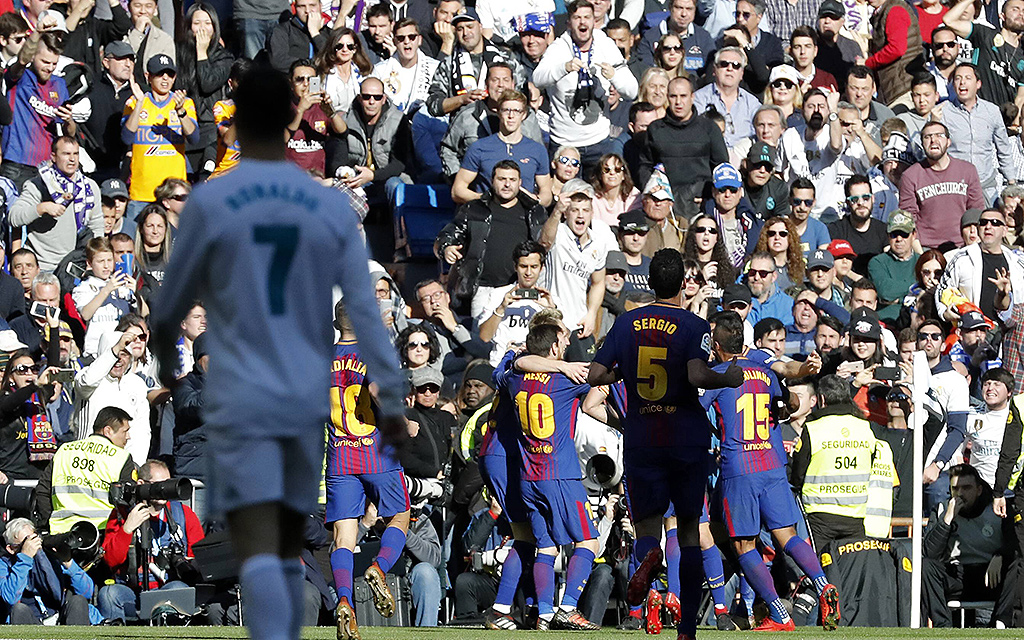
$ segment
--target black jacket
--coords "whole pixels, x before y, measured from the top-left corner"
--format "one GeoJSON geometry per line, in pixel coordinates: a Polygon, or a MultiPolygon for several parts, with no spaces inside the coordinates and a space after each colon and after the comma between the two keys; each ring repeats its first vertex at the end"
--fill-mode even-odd
{"type": "MultiPolygon", "coordinates": [[[[1010,412],[1004,433],[997,465],[993,490],[995,497],[1013,495],[1018,491],[1018,487],[1009,488],[1009,483],[1016,463],[1021,454],[1022,442],[1022,432],[1024,432],[1024,422],[1016,401],[1011,401],[1009,405],[1010,412]]],[[[1024,506],[1024,499],[1017,504],[1024,506]]]]}
{"type": "Polygon", "coordinates": [[[205,473],[205,465],[202,459],[205,453],[207,436],[202,417],[203,401],[202,395],[205,382],[205,372],[197,362],[192,371],[183,377],[174,391],[172,399],[175,419],[173,453],[175,461],[175,475],[203,480],[205,473]]]}
{"type": "Polygon", "coordinates": [[[132,95],[130,83],[126,83],[120,90],[116,90],[108,74],[104,70],[96,79],[89,96],[92,107],[91,115],[81,128],[85,148],[96,163],[97,168],[96,173],[105,177],[118,176],[120,165],[128,149],[121,139],[121,121],[126,101],[132,95]]]}
{"type": "Polygon", "coordinates": [[[200,148],[216,145],[217,133],[213,112],[214,105],[225,96],[226,85],[234,59],[230,52],[219,44],[215,44],[208,53],[207,60],[197,62],[194,50],[187,55],[179,49],[179,71],[174,84],[175,90],[184,90],[195,104],[200,132],[199,141],[193,148],[200,148]]]}
{"type": "Polygon", "coordinates": [[[68,33],[64,40],[64,55],[76,61],[84,63],[94,74],[105,74],[100,57],[100,48],[115,40],[122,40],[128,33],[132,26],[130,16],[119,3],[111,7],[112,19],[108,20],[99,19],[95,17],[95,9],[85,17],[80,20],[75,30],[68,33]]]}
{"type": "Polygon", "coordinates": [[[281,14],[282,20],[272,32],[268,40],[267,47],[271,65],[274,69],[287,74],[290,66],[294,61],[302,59],[312,59],[315,55],[326,43],[330,30],[325,26],[315,38],[311,38],[307,29],[297,18],[286,11],[281,14]]]}
{"type": "Polygon", "coordinates": [[[636,184],[645,185],[657,164],[663,164],[668,179],[674,190],[683,186],[710,181],[714,167],[729,160],[728,152],[722,132],[714,122],[694,111],[687,121],[681,121],[669,112],[661,119],[654,121],[647,130],[645,141],[640,150],[640,174],[636,184]]]}
{"type": "MultiPolygon", "coordinates": [[[[493,202],[493,195],[489,193],[483,195],[480,199],[471,201],[461,206],[452,222],[445,226],[439,234],[436,244],[439,255],[443,253],[446,247],[453,245],[462,245],[463,257],[453,268],[456,283],[452,294],[461,299],[471,298],[475,292],[478,285],[477,281],[486,260],[487,243],[491,229],[491,221],[494,211],[502,208],[493,202]]],[[[521,227],[521,237],[510,243],[514,245],[529,239],[538,240],[543,226],[548,216],[546,210],[535,200],[520,192],[519,201],[528,214],[521,227]]]]}
{"type": "Polygon", "coordinates": [[[408,413],[409,418],[419,423],[420,427],[418,434],[406,442],[400,452],[400,461],[406,474],[415,478],[436,478],[437,474],[443,470],[450,457],[451,445],[451,435],[457,422],[452,414],[437,408],[427,408],[417,404],[408,413]]]}

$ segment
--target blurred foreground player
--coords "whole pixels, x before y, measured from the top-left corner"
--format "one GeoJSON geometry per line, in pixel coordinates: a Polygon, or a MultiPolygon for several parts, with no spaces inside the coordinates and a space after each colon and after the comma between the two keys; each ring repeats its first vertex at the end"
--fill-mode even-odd
{"type": "Polygon", "coordinates": [[[624,434],[624,467],[629,500],[637,535],[633,551],[639,564],[627,590],[627,603],[637,605],[647,596],[652,575],[660,568],[662,557],[660,542],[663,517],[670,503],[675,507],[679,545],[680,607],[679,638],[694,638],[703,581],[702,555],[699,545],[699,526],[708,472],[711,426],[698,398],[698,390],[740,386],[743,372],[735,365],[720,374],[708,366],[712,347],[709,323],[681,307],[684,268],[681,255],[674,249],[661,249],[650,262],[649,282],[657,301],[619,316],[593,361],[588,379],[591,385],[611,384],[621,376],[626,384],[627,406],[624,434]],[[686,376],[676,374],[686,370],[686,376]]]}
{"type": "Polygon", "coordinates": [[[235,554],[241,564],[240,579],[249,633],[255,639],[298,639],[302,614],[304,569],[299,557],[304,538],[304,517],[315,509],[324,456],[323,428],[329,414],[330,374],[333,350],[332,287],[340,283],[361,345],[361,356],[380,387],[378,426],[385,441],[405,434],[403,394],[406,387],[377,309],[355,212],[342,194],[321,186],[285,159],[285,127],[293,118],[287,79],[263,68],[243,76],[234,95],[237,110],[235,124],[243,155],[236,170],[196,189],[189,198],[154,317],[155,350],[165,379],[173,372],[181,320],[195,299],[203,299],[209,320],[208,347],[212,362],[206,383],[205,416],[210,429],[211,507],[218,513],[226,513],[235,554]]]}

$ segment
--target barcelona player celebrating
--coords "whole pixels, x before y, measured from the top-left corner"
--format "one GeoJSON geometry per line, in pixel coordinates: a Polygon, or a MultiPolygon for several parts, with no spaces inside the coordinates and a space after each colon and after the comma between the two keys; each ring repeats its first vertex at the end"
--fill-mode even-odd
{"type": "Polygon", "coordinates": [[[763,522],[778,543],[813,582],[819,595],[822,625],[829,630],[834,630],[839,619],[838,590],[828,582],[812,547],[796,534],[795,525],[801,514],[790,490],[785,468],[786,458],[781,435],[772,412],[783,392],[775,373],[765,366],[743,356],[743,322],[735,312],[723,312],[715,317],[714,342],[716,354],[721,362],[714,370],[721,371],[738,365],[743,371],[743,384],[736,388],[707,391],[700,400],[704,407],[714,407],[721,443],[721,492],[725,521],[745,577],[754,590],[769,606],[770,615],[754,630],[777,631],[793,631],[794,623],[775,590],[772,577],[755,546],[763,522]]]}
{"type": "Polygon", "coordinates": [[[613,384],[621,374],[627,390],[627,409],[624,432],[624,467],[630,506],[638,535],[633,551],[639,564],[627,590],[627,602],[632,605],[640,604],[648,592],[652,575],[662,564],[660,541],[663,518],[671,502],[675,509],[679,544],[680,604],[679,638],[694,638],[703,580],[702,556],[699,544],[699,527],[710,460],[711,425],[698,397],[698,390],[740,386],[743,374],[736,365],[722,372],[712,371],[708,364],[711,354],[710,326],[703,318],[681,308],[684,269],[681,254],[673,249],[661,249],[650,262],[649,282],[657,298],[656,302],[620,315],[591,366],[589,381],[592,385],[613,384]]]}
{"type": "Polygon", "coordinates": [[[339,598],[337,627],[339,640],[360,639],[352,603],[354,549],[358,539],[358,521],[364,514],[368,503],[374,503],[387,526],[382,536],[379,553],[364,575],[372,593],[376,610],[385,617],[394,615],[395,603],[384,576],[398,559],[404,547],[410,519],[410,503],[403,471],[391,447],[382,447],[380,434],[376,427],[375,413],[366,368],[359,355],[351,322],[345,312],[344,300],[335,306],[336,327],[341,333],[333,365],[326,477],[327,499],[325,521],[333,524],[335,549],[329,558],[339,598]]]}

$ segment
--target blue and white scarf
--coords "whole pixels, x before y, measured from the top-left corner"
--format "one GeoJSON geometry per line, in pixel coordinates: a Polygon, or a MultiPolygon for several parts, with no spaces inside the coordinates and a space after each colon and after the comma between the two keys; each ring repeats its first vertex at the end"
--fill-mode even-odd
{"type": "Polygon", "coordinates": [[[74,213],[77,231],[81,231],[96,205],[96,195],[92,187],[91,181],[87,180],[80,169],[69,178],[54,167],[52,163],[48,163],[39,169],[39,174],[51,200],[66,207],[74,213]]]}

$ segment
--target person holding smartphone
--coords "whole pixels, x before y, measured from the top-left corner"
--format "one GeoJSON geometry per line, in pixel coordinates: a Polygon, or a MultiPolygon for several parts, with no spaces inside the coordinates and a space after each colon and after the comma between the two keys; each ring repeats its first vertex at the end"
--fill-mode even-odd
{"type": "Polygon", "coordinates": [[[524,345],[530,320],[539,310],[555,308],[549,291],[536,287],[544,265],[547,252],[541,244],[532,240],[525,240],[513,249],[513,259],[515,264],[516,282],[505,287],[497,289],[498,293],[504,292],[501,301],[493,311],[480,325],[480,339],[493,345],[489,359],[492,366],[497,366],[507,350],[524,345]]]}
{"type": "Polygon", "coordinates": [[[135,293],[137,286],[137,280],[130,275],[116,270],[112,246],[106,237],[91,239],[86,246],[86,258],[91,274],[73,290],[72,297],[81,317],[87,324],[83,355],[96,355],[100,338],[103,334],[114,329],[120,318],[135,309],[138,305],[142,305],[142,315],[148,315],[145,302],[138,299],[135,293]]]}

